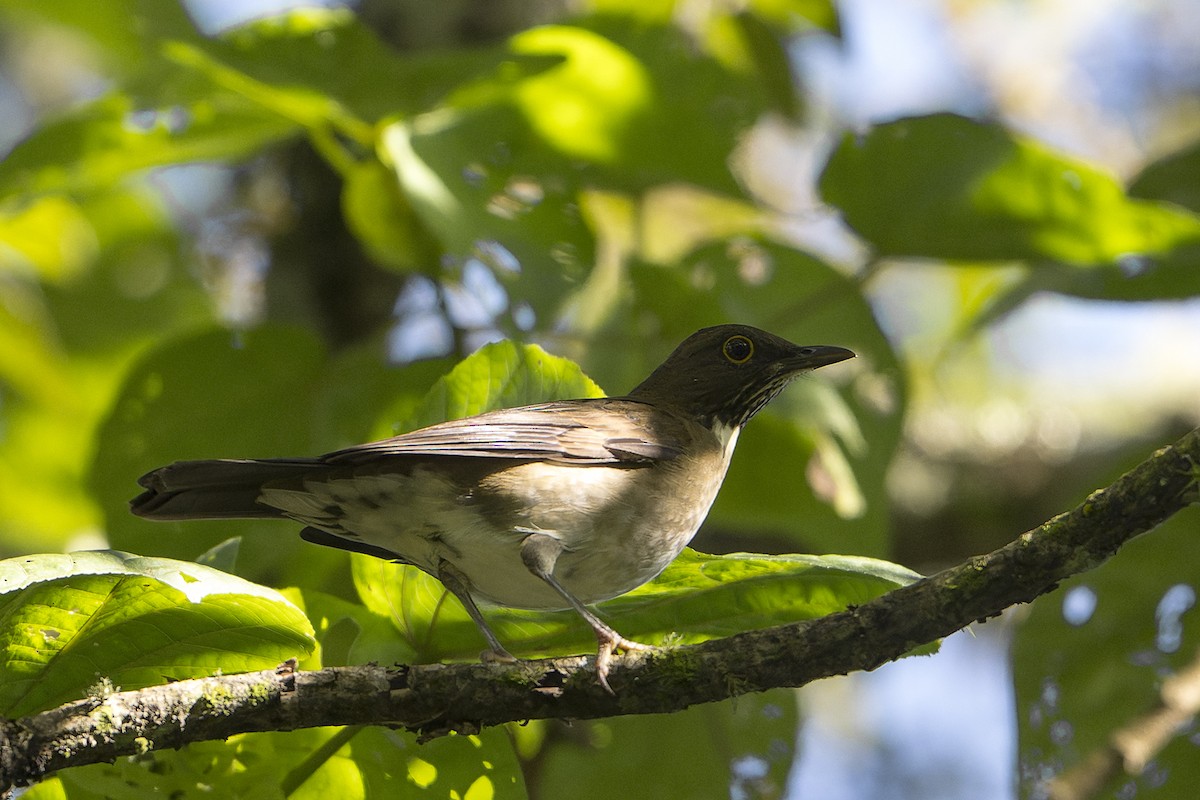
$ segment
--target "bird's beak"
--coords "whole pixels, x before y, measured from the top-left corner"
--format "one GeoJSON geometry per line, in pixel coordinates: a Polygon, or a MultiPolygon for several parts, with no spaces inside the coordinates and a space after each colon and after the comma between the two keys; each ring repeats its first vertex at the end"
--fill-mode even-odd
{"type": "Polygon", "coordinates": [[[814,369],[843,361],[855,357],[855,353],[849,349],[833,346],[806,346],[797,348],[794,357],[788,360],[789,370],[799,371],[814,369]]]}

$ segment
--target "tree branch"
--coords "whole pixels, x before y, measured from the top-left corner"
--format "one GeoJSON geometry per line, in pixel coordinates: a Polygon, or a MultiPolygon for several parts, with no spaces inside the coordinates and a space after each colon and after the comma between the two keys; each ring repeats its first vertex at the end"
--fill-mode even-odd
{"type": "Polygon", "coordinates": [[[33,783],[55,770],[246,732],[334,725],[377,724],[405,727],[426,737],[534,718],[584,718],[668,712],[753,691],[799,686],[823,677],[875,668],[919,646],[1052,590],[1061,580],[1099,565],[1133,537],[1150,529],[1200,497],[1200,432],[1200,428],[1165,448],[1068,513],[1057,516],[1005,546],[863,604],[822,618],[750,632],[698,645],[627,654],[615,662],[610,677],[616,696],[607,693],[595,682],[588,657],[557,658],[508,664],[440,664],[396,667],[358,666],[295,673],[286,665],[278,670],[193,680],[86,699],[16,721],[0,720],[0,791],[33,783]]]}

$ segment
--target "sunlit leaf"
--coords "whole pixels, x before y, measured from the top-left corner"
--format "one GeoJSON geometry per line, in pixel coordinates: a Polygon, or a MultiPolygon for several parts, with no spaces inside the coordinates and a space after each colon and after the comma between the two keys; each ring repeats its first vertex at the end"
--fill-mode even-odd
{"type": "MultiPolygon", "coordinates": [[[[784,32],[801,32],[817,27],[834,34],[840,32],[836,4],[831,0],[749,0],[745,5],[753,13],[784,32]]],[[[726,15],[729,6],[722,4],[713,4],[695,8],[674,0],[588,0],[585,7],[590,11],[627,18],[638,23],[665,23],[671,21],[683,5],[692,16],[707,12],[710,20],[726,15]]]]}
{"type": "Polygon", "coordinates": [[[25,272],[34,274],[40,279],[53,282],[72,278],[85,270],[96,256],[97,246],[96,231],[76,204],[62,197],[43,197],[15,209],[0,212],[0,272],[25,272]]]}
{"type": "Polygon", "coordinates": [[[319,99],[336,104],[359,119],[373,123],[387,116],[416,113],[433,106],[456,87],[500,65],[521,72],[535,72],[551,62],[519,58],[502,46],[442,52],[399,53],[390,48],[350,8],[309,6],[251,20],[199,45],[209,65],[203,69],[214,69],[218,64],[275,93],[277,100],[267,102],[304,106],[319,99]]]}
{"type": "Polygon", "coordinates": [[[1032,140],[1017,136],[999,126],[943,114],[906,119],[876,127],[863,137],[847,135],[832,156],[821,178],[821,193],[881,255],[967,260],[1022,260],[1037,263],[1046,262],[1101,271],[1119,281],[1131,262],[1166,260],[1174,250],[1200,243],[1200,219],[1168,204],[1130,199],[1113,177],[1083,161],[1063,156],[1032,140]]]}
{"type": "MultiPolygon", "coordinates": [[[[86,495],[85,474],[92,453],[92,431],[118,388],[125,366],[151,339],[185,327],[208,323],[212,309],[201,287],[179,265],[180,246],[177,236],[154,196],[144,191],[109,191],[70,204],[71,218],[88,228],[90,239],[86,264],[73,265],[71,273],[57,273],[54,264],[37,264],[36,271],[45,280],[36,284],[31,273],[0,280],[0,390],[5,394],[0,411],[0,536],[10,552],[62,549],[72,537],[98,529],[95,503],[86,495]]],[[[30,207],[67,203],[60,197],[46,197],[30,207]]],[[[62,231],[50,231],[45,235],[52,240],[62,231]]]]}
{"type": "Polygon", "coordinates": [[[197,564],[136,556],[109,550],[59,555],[26,556],[0,562],[0,714],[19,717],[109,688],[133,689],[222,672],[243,672],[270,667],[313,649],[312,629],[302,612],[275,591],[197,564]]]}
{"type": "Polygon", "coordinates": [[[447,420],[468,417],[491,409],[511,407],[554,400],[604,396],[604,392],[580,370],[579,366],[570,360],[548,353],[537,345],[519,345],[510,341],[502,341],[485,346],[457,365],[431,388],[424,400],[403,427],[410,430],[447,420]]]}
{"type": "MultiPolygon", "coordinates": [[[[770,108],[768,88],[757,73],[732,69],[713,57],[698,50],[677,26],[628,26],[618,18],[598,17],[580,22],[590,35],[604,36],[637,64],[636,78],[631,76],[624,84],[627,116],[618,127],[606,121],[606,128],[618,137],[618,157],[610,162],[597,164],[597,180],[603,187],[637,191],[663,183],[684,181],[721,193],[739,197],[743,191],[731,168],[730,157],[746,132],[770,108]]],[[[537,77],[547,82],[560,78],[568,82],[591,70],[589,62],[582,61],[551,70],[537,77]]],[[[537,47],[550,45],[538,40],[537,47]]]]}
{"type": "Polygon", "coordinates": [[[787,49],[788,42],[783,34],[766,22],[760,15],[746,11],[718,19],[710,28],[709,41],[725,44],[721,49],[732,66],[754,76],[765,91],[766,101],[770,109],[791,122],[799,122],[801,115],[800,95],[793,76],[793,70],[787,49]]]}
{"type": "Polygon", "coordinates": [[[400,271],[435,272],[440,262],[440,252],[436,243],[424,227],[405,196],[401,192],[394,172],[372,158],[354,165],[346,175],[342,201],[347,225],[378,263],[400,271]]]}
{"type": "MultiPolygon", "coordinates": [[[[388,608],[381,613],[370,605],[371,600],[382,598],[382,594],[365,596],[368,606],[311,589],[288,589],[283,593],[307,614],[315,629],[319,648],[309,661],[300,663],[303,669],[316,669],[333,666],[375,663],[383,665],[413,662],[416,656],[408,641],[396,631],[395,615],[404,613],[402,609],[388,608]]],[[[366,558],[360,563],[355,555],[354,570],[371,569],[371,563],[366,558]]],[[[377,559],[373,559],[376,564],[385,563],[377,559]]]]}
{"type": "MultiPolygon", "coordinates": [[[[626,636],[653,644],[694,643],[759,628],[823,616],[863,602],[920,577],[914,573],[891,563],[856,557],[824,556],[704,555],[688,549],[655,580],[627,594],[599,605],[599,613],[626,636]]],[[[460,605],[449,595],[443,596],[439,583],[411,568],[356,556],[356,579],[366,602],[377,613],[388,614],[422,660],[475,659],[486,644],[460,605]]],[[[529,657],[587,651],[595,647],[595,635],[574,611],[536,612],[489,606],[483,614],[503,644],[515,654],[529,657]]]]}
{"type": "Polygon", "coordinates": [[[164,39],[191,39],[198,35],[182,3],[157,0],[108,0],[102,4],[87,0],[57,0],[49,4],[38,0],[4,0],[4,11],[13,13],[18,21],[30,23],[36,21],[62,26],[83,35],[97,49],[104,70],[133,83],[162,78],[161,67],[157,43],[164,39]]]}

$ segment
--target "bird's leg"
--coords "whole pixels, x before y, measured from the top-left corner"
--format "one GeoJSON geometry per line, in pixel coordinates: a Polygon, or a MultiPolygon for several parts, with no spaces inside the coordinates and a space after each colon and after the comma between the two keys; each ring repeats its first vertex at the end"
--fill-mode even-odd
{"type": "Polygon", "coordinates": [[[486,662],[493,661],[510,663],[517,661],[503,646],[488,625],[470,593],[469,582],[459,570],[444,559],[439,561],[437,577],[443,584],[461,603],[488,643],[490,649],[481,653],[481,660],[486,662]]]}
{"type": "Polygon", "coordinates": [[[599,683],[611,694],[615,694],[606,680],[613,651],[618,648],[625,650],[651,650],[650,646],[627,639],[602,620],[558,581],[553,574],[554,565],[562,550],[562,544],[554,537],[539,533],[531,533],[522,541],[521,554],[523,562],[532,573],[544,581],[569,603],[572,608],[583,617],[593,630],[598,641],[598,648],[596,660],[596,670],[599,683]]]}

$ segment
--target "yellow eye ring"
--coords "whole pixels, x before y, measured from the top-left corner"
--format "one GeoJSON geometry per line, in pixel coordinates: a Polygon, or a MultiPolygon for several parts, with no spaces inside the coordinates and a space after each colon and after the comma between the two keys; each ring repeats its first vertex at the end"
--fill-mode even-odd
{"type": "Polygon", "coordinates": [[[726,339],[722,347],[723,354],[731,363],[740,365],[746,363],[754,355],[754,346],[752,341],[748,338],[742,335],[735,335],[726,339]]]}

